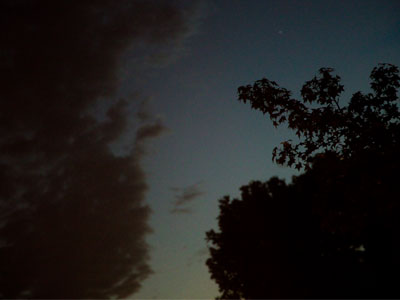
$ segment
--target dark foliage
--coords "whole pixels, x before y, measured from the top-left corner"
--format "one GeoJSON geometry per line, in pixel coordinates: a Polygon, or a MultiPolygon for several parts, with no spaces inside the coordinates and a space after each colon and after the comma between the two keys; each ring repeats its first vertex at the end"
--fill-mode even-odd
{"type": "Polygon", "coordinates": [[[308,172],[294,179],[292,184],[288,185],[275,177],[264,183],[256,181],[242,187],[241,199],[231,199],[227,197],[220,200],[219,232],[212,230],[207,233],[207,240],[211,242],[210,251],[211,257],[206,261],[212,276],[220,288],[222,298],[362,298],[399,298],[400,294],[398,287],[400,262],[400,212],[396,175],[397,171],[388,160],[373,161],[369,166],[358,161],[350,165],[332,155],[325,155],[316,159],[308,172]]]}
{"type": "Polygon", "coordinates": [[[348,106],[341,108],[337,98],[343,88],[339,83],[339,77],[331,75],[332,69],[320,69],[321,78],[315,78],[303,85],[302,94],[305,103],[315,101],[321,106],[309,108],[299,101],[291,99],[289,92],[266,79],[257,82],[252,86],[239,88],[239,98],[244,101],[249,100],[253,107],[269,114],[276,125],[287,121],[302,139],[298,145],[293,145],[288,141],[283,143],[283,149],[274,157],[278,163],[306,167],[306,173],[294,178],[290,185],[275,177],[264,183],[256,181],[242,187],[240,200],[227,197],[220,199],[219,232],[212,230],[206,233],[211,257],[207,261],[211,276],[219,286],[222,298],[400,298],[400,292],[398,288],[400,261],[400,202],[397,184],[400,148],[399,143],[400,125],[397,91],[400,80],[397,67],[390,65],[379,65],[371,74],[373,93],[364,95],[359,92],[354,94],[348,106]]]}

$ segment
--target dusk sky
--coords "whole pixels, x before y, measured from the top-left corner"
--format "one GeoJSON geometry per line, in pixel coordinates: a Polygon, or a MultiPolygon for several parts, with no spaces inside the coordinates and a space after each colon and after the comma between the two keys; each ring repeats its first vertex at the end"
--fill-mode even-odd
{"type": "Polygon", "coordinates": [[[297,171],[274,164],[271,159],[273,148],[294,135],[285,128],[275,128],[266,116],[237,101],[237,88],[265,77],[292,91],[297,97],[304,82],[311,79],[321,67],[333,67],[346,88],[342,102],[359,90],[368,91],[370,71],[379,63],[391,63],[400,67],[400,1],[238,1],[130,1],[27,1],[2,1],[0,8],[2,40],[0,51],[2,79],[0,116],[2,120],[0,154],[2,189],[0,193],[2,224],[12,224],[1,228],[1,263],[9,261],[6,270],[14,274],[7,280],[1,279],[2,284],[18,282],[3,295],[28,296],[35,293],[54,298],[58,291],[64,291],[63,298],[90,295],[138,298],[213,298],[219,295],[217,285],[211,280],[205,262],[208,256],[205,232],[217,226],[218,200],[225,195],[238,196],[240,187],[252,180],[266,180],[274,175],[290,181],[297,171]],[[10,242],[21,250],[9,260],[5,248],[10,242]],[[100,284],[118,288],[87,295],[86,289],[98,289],[100,284]],[[51,281],[54,291],[47,291],[48,278],[60,275],[60,282],[51,281]],[[104,273],[124,273],[119,282],[104,273]],[[114,259],[114,255],[126,255],[127,260],[114,259]],[[58,267],[50,253],[63,262],[58,267]],[[31,231],[21,226],[32,221],[31,231]]]}

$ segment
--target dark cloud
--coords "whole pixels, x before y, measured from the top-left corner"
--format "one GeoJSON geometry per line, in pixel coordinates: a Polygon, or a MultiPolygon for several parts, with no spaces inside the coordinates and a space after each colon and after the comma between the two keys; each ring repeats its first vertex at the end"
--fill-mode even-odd
{"type": "Polygon", "coordinates": [[[193,211],[189,208],[185,207],[184,206],[188,204],[197,198],[205,194],[205,192],[201,190],[201,183],[196,183],[194,184],[184,188],[170,188],[176,193],[175,197],[175,201],[173,203],[173,207],[170,212],[173,213],[189,213],[193,211]]]}
{"type": "Polygon", "coordinates": [[[136,135],[136,140],[138,143],[142,143],[148,139],[153,138],[158,136],[166,130],[166,129],[162,122],[158,120],[156,122],[149,124],[144,125],[139,128],[136,135]]]}
{"type": "Polygon", "coordinates": [[[126,51],[135,51],[141,47],[181,45],[183,39],[192,31],[190,13],[175,1],[93,0],[68,1],[64,0],[5,0],[0,2],[0,83],[0,240],[0,298],[89,298],[126,297],[137,291],[141,283],[151,272],[148,262],[148,247],[144,239],[151,230],[148,225],[150,209],[144,202],[147,186],[140,160],[145,142],[160,135],[165,129],[161,121],[141,118],[135,137],[131,137],[133,149],[122,156],[116,155],[110,148],[127,130],[127,100],[113,100],[121,81],[120,75],[121,58],[126,51]],[[103,121],[89,113],[90,108],[103,99],[109,99],[106,117],[103,121]]]}
{"type": "Polygon", "coordinates": [[[139,158],[146,154],[145,148],[145,144],[147,140],[157,137],[170,130],[165,126],[163,122],[160,118],[154,117],[149,112],[147,108],[143,109],[142,107],[145,102],[143,102],[136,115],[142,123],[143,125],[138,128],[134,141],[134,147],[135,157],[139,158]]]}

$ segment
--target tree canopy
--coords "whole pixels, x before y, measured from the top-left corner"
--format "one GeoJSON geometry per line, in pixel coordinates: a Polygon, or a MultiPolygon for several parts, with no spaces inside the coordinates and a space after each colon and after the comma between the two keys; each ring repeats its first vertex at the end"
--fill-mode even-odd
{"type": "Polygon", "coordinates": [[[398,104],[397,90],[400,85],[399,68],[390,64],[380,64],[372,70],[370,77],[372,92],[365,94],[358,92],[354,93],[347,106],[340,104],[340,96],[344,89],[340,82],[340,77],[333,74],[333,68],[320,68],[319,75],[304,84],[301,90],[302,101],[291,97],[292,93],[275,82],[264,78],[251,85],[242,86],[238,88],[239,101],[250,102],[252,108],[269,115],[275,126],[287,123],[289,128],[294,130],[300,140],[299,144],[295,144],[290,140],[282,142],[280,148],[276,147],[273,153],[273,159],[279,164],[286,164],[300,169],[304,166],[309,166],[315,153],[329,151],[334,152],[343,157],[349,158],[363,151],[368,150],[374,152],[390,151],[392,143],[398,144],[400,135],[399,125],[400,115],[398,104]]]}
{"type": "Polygon", "coordinates": [[[300,141],[297,145],[288,140],[282,143],[283,147],[274,151],[274,160],[278,163],[307,169],[303,174],[293,178],[290,184],[275,177],[265,182],[253,181],[241,188],[241,197],[235,200],[227,196],[220,200],[219,231],[211,230],[207,232],[210,254],[207,264],[212,278],[218,283],[222,298],[400,298],[398,270],[400,266],[400,200],[397,183],[400,147],[400,117],[397,92],[400,81],[398,67],[382,63],[371,72],[371,93],[365,94],[358,92],[353,95],[347,106],[341,106],[338,98],[343,89],[338,76],[332,75],[333,70],[329,68],[320,69],[319,76],[305,83],[302,89],[303,101],[292,99],[289,91],[266,79],[259,80],[252,86],[245,86],[238,89],[240,101],[250,101],[253,108],[268,114],[276,126],[287,122],[290,128],[295,129],[300,141]]]}

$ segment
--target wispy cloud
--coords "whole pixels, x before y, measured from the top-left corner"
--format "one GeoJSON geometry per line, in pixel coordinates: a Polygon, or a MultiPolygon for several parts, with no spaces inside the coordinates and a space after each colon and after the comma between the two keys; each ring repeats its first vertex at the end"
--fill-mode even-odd
{"type": "Polygon", "coordinates": [[[191,208],[187,208],[173,207],[170,211],[170,213],[175,214],[188,214],[193,213],[193,210],[191,208]]]}
{"type": "Polygon", "coordinates": [[[187,262],[187,266],[189,267],[194,263],[199,263],[204,264],[206,256],[209,254],[209,249],[206,247],[205,247],[197,250],[194,254],[190,256],[187,262]]]}
{"type": "Polygon", "coordinates": [[[200,197],[205,194],[205,192],[201,190],[202,185],[201,181],[200,183],[196,183],[187,187],[183,188],[171,188],[171,190],[175,192],[175,200],[173,203],[173,207],[170,212],[173,213],[191,213],[192,209],[184,206],[186,206],[194,200],[200,197]]]}

